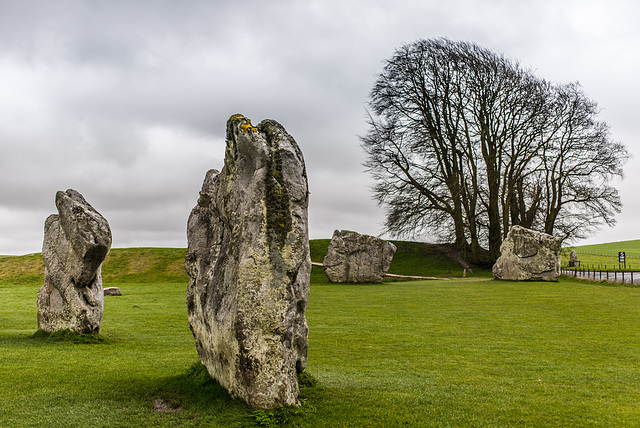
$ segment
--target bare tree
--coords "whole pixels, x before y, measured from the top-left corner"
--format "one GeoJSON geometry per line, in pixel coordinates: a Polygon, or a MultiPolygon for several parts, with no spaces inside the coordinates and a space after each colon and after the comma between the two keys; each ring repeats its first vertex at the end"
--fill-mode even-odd
{"type": "Polygon", "coordinates": [[[621,166],[628,156],[623,145],[611,142],[606,124],[596,121],[597,106],[583,95],[578,85],[552,85],[507,58],[471,43],[434,39],[418,41],[402,47],[387,61],[370,94],[369,130],[361,139],[363,148],[369,155],[365,165],[375,180],[374,197],[387,209],[386,229],[396,235],[428,231],[443,239],[450,239],[475,262],[491,262],[498,257],[500,245],[510,226],[516,224],[557,233],[565,238],[585,235],[587,226],[613,222],[613,214],[621,209],[617,191],[608,184],[613,177],[622,175],[621,166]]]}
{"type": "Polygon", "coordinates": [[[544,147],[544,193],[541,207],[544,215],[544,232],[566,238],[584,238],[598,225],[604,223],[610,225],[614,224],[614,215],[620,211],[622,205],[617,190],[609,184],[614,177],[623,177],[622,167],[628,158],[628,152],[623,144],[611,140],[608,124],[596,120],[598,112],[597,104],[585,96],[578,83],[556,86],[553,91],[553,105],[551,109],[550,122],[545,130],[549,140],[544,147]]]}

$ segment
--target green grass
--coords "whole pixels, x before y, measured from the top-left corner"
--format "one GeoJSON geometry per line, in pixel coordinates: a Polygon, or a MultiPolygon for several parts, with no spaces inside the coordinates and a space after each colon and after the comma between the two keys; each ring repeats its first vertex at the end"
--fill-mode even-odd
{"type": "Polygon", "coordinates": [[[351,285],[312,279],[307,318],[310,327],[308,377],[302,380],[302,408],[256,411],[233,399],[208,376],[199,362],[186,317],[185,300],[186,283],[112,283],[121,288],[123,296],[107,297],[100,336],[105,340],[86,341],[36,334],[36,294],[40,283],[0,285],[0,427],[114,427],[279,426],[338,427],[437,426],[640,426],[640,288],[603,286],[564,278],[558,283],[492,281],[486,278],[475,278],[351,285]]]}
{"type": "Polygon", "coordinates": [[[580,262],[580,266],[591,269],[607,270],[611,271],[620,269],[620,265],[618,262],[618,252],[625,252],[626,260],[626,267],[623,266],[625,270],[640,270],[640,240],[632,240],[609,243],[569,247],[563,248],[562,259],[563,265],[568,265],[569,254],[571,250],[575,250],[578,256],[580,262]]]}
{"type": "Polygon", "coordinates": [[[571,248],[579,252],[609,255],[614,255],[617,257],[619,251],[624,251],[628,257],[640,258],[640,240],[630,240],[628,241],[623,241],[610,243],[587,245],[572,247],[571,248]]]}
{"type": "Polygon", "coordinates": [[[640,312],[640,294],[636,289],[610,288],[563,280],[559,284],[499,282],[481,279],[403,283],[391,285],[346,287],[334,285],[312,288],[315,304],[309,314],[311,347],[310,366],[328,393],[317,404],[316,421],[331,420],[326,412],[337,418],[350,414],[345,426],[503,426],[519,425],[540,426],[638,426],[640,422],[640,358],[637,354],[640,332],[636,320],[640,312]]]}

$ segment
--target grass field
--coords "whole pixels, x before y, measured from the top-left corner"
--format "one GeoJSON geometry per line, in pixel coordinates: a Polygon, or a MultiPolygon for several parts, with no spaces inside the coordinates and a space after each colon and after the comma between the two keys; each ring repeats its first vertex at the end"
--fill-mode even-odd
{"type": "Polygon", "coordinates": [[[107,343],[79,344],[32,337],[37,328],[35,298],[39,284],[0,284],[0,427],[116,427],[277,426],[277,421],[286,421],[289,426],[330,427],[470,426],[640,426],[640,288],[612,287],[565,279],[555,283],[493,281],[484,277],[361,285],[329,284],[314,270],[307,316],[310,329],[308,372],[319,381],[318,385],[303,388],[301,411],[256,412],[230,397],[202,372],[186,318],[185,297],[186,282],[106,282],[104,286],[120,286],[123,296],[107,297],[101,333],[107,343]]]}
{"type": "Polygon", "coordinates": [[[562,259],[563,265],[567,265],[570,251],[575,250],[578,256],[581,267],[592,269],[607,270],[619,270],[621,267],[618,261],[618,252],[625,252],[626,262],[625,270],[629,270],[640,271],[640,240],[631,240],[618,242],[570,247],[563,249],[562,259]]]}

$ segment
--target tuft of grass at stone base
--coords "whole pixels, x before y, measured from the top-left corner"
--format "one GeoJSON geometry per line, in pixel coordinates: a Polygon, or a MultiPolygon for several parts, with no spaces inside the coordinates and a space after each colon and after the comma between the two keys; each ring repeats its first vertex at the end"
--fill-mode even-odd
{"type": "Polygon", "coordinates": [[[68,329],[64,329],[51,333],[41,330],[36,331],[31,337],[33,339],[47,340],[51,341],[68,342],[76,344],[104,344],[109,343],[109,339],[97,333],[79,333],[73,332],[68,329]]]}

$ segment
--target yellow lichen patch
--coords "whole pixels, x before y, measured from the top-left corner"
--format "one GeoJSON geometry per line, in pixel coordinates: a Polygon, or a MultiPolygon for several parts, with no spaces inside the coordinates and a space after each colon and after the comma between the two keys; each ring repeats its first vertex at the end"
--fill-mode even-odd
{"type": "Polygon", "coordinates": [[[254,131],[258,130],[254,127],[252,125],[249,119],[246,119],[246,123],[244,123],[239,127],[244,131],[242,132],[246,133],[249,131],[254,131]]]}
{"type": "Polygon", "coordinates": [[[231,116],[229,120],[237,120],[243,122],[240,126],[241,130],[245,133],[249,131],[255,131],[258,129],[254,127],[253,127],[250,120],[241,114],[236,114],[231,116]]]}

